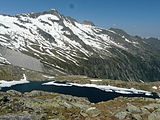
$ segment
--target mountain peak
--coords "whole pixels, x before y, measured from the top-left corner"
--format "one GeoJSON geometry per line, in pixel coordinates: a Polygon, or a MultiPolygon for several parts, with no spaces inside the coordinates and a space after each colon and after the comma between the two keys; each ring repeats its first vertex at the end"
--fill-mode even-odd
{"type": "Polygon", "coordinates": [[[61,14],[55,9],[49,9],[51,10],[40,12],[32,12],[24,14],[20,14],[16,15],[16,17],[23,16],[28,16],[34,18],[36,18],[40,16],[40,15],[51,14],[58,16],[61,14]]]}
{"type": "Polygon", "coordinates": [[[52,9],[48,11],[43,12],[45,13],[54,14],[59,14],[59,13],[56,9],[52,9]]]}
{"type": "Polygon", "coordinates": [[[95,24],[91,21],[85,20],[81,23],[87,25],[95,26],[95,24]]]}
{"type": "Polygon", "coordinates": [[[121,35],[128,35],[124,30],[117,28],[112,28],[112,27],[108,30],[111,30],[121,35]]]}

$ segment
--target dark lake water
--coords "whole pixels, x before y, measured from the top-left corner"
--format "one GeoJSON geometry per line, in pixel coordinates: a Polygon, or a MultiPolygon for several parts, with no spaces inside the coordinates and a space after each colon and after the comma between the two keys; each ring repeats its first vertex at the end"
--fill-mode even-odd
{"type": "MultiPolygon", "coordinates": [[[[88,87],[69,86],[63,86],[47,85],[42,85],[44,82],[30,82],[30,83],[15,85],[14,86],[1,88],[0,92],[1,91],[5,91],[3,92],[10,90],[15,90],[23,93],[25,92],[29,92],[35,90],[39,90],[43,91],[59,93],[64,94],[80,97],[86,97],[88,98],[90,102],[95,103],[103,101],[111,100],[115,98],[120,96],[127,97],[141,97],[156,98],[160,98],[154,92],[152,96],[148,96],[144,94],[124,94],[113,92],[106,92],[96,88],[88,87]]],[[[46,83],[46,80],[45,82],[46,83]]]]}

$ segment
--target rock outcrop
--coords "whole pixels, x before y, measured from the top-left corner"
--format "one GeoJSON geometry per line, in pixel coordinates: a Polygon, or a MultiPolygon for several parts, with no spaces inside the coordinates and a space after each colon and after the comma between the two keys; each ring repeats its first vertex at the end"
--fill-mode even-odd
{"type": "Polygon", "coordinates": [[[55,120],[78,119],[91,118],[98,117],[101,113],[101,111],[94,107],[92,107],[92,104],[85,98],[80,98],[67,95],[58,94],[54,93],[50,93],[41,91],[34,91],[26,93],[23,94],[13,90],[8,91],[0,93],[0,120],[46,120],[50,119],[55,120]]]}
{"type": "Polygon", "coordinates": [[[116,113],[115,116],[117,119],[122,120],[126,119],[137,120],[160,120],[160,104],[153,104],[155,103],[143,106],[136,106],[131,104],[127,104],[126,111],[121,111],[116,113]]]}
{"type": "Polygon", "coordinates": [[[113,100],[98,103],[94,104],[95,103],[91,103],[85,98],[77,97],[49,92],[37,91],[22,93],[12,90],[5,92],[0,92],[0,120],[159,120],[160,116],[159,117],[160,109],[160,100],[158,99],[144,98],[130,98],[120,97],[113,100]]]}

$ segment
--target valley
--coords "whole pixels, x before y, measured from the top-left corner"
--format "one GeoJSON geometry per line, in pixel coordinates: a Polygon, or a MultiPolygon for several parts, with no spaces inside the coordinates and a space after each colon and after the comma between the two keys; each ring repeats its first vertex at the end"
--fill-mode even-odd
{"type": "Polygon", "coordinates": [[[159,120],[160,98],[160,51],[159,47],[160,41],[158,38],[146,38],[131,35],[121,29],[115,28],[111,28],[107,29],[98,27],[92,22],[89,21],[79,22],[73,18],[65,16],[54,9],[42,12],[13,15],[0,15],[0,120],[25,120],[82,120],[141,120],[159,120]]]}

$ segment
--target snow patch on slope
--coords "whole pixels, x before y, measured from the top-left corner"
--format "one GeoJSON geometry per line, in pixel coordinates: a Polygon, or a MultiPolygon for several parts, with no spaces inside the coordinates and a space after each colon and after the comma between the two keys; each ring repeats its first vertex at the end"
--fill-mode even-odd
{"type": "Polygon", "coordinates": [[[2,57],[1,52],[0,55],[0,63],[7,64],[11,64],[6,58],[2,57]]]}
{"type": "Polygon", "coordinates": [[[5,87],[10,87],[14,85],[20,84],[29,83],[29,81],[27,81],[26,76],[27,75],[23,74],[23,78],[19,81],[15,81],[14,79],[14,81],[10,81],[0,80],[0,88],[5,87]]]}

